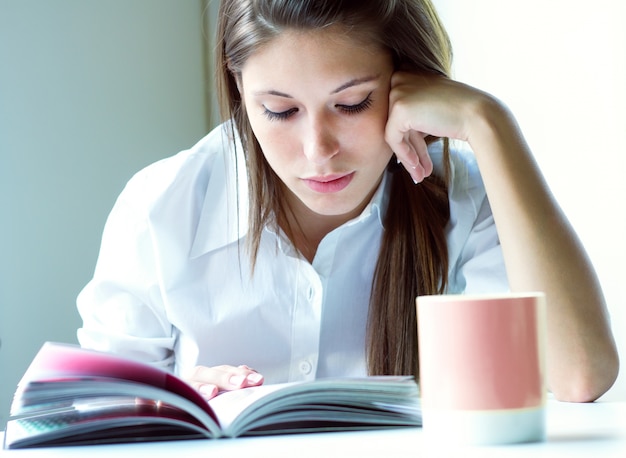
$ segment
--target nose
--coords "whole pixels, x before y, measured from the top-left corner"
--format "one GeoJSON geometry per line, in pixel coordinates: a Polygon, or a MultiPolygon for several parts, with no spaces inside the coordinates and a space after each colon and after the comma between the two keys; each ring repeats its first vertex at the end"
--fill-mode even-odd
{"type": "Polygon", "coordinates": [[[307,127],[307,131],[303,137],[303,146],[304,154],[309,161],[318,164],[323,164],[334,156],[339,152],[339,142],[337,136],[333,127],[328,120],[317,119],[311,121],[307,127]]]}

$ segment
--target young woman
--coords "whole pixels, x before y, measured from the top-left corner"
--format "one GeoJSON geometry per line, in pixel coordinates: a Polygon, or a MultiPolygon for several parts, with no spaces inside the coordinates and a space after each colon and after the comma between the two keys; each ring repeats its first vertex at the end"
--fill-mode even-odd
{"type": "Polygon", "coordinates": [[[95,275],[77,302],[85,324],[78,333],[82,346],[125,353],[176,371],[208,398],[220,391],[265,383],[333,376],[418,373],[415,297],[419,294],[469,293],[507,291],[545,291],[548,301],[548,384],[559,400],[592,401],[610,388],[617,374],[618,361],[601,290],[589,260],[549,190],[510,111],[495,97],[450,79],[451,52],[449,40],[429,0],[222,0],[218,36],[219,89],[226,121],[191,149],[146,168],[130,181],[108,218],[95,275]]]}

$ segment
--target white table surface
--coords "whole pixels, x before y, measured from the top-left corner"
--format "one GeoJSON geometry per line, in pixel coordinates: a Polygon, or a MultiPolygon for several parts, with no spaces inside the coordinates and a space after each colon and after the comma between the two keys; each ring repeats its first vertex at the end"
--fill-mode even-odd
{"type": "Polygon", "coordinates": [[[72,447],[45,448],[18,450],[0,450],[0,458],[47,457],[71,458],[76,457],[113,457],[117,458],[130,457],[170,458],[205,457],[253,458],[264,457],[314,457],[325,458],[338,456],[379,457],[385,458],[398,456],[483,458],[496,457],[547,457],[626,458],[626,402],[601,402],[590,404],[569,404],[550,400],[547,406],[547,438],[546,442],[501,446],[463,447],[434,442],[428,439],[419,428],[409,428],[381,431],[373,431],[273,436],[254,438],[179,441],[72,447]]]}

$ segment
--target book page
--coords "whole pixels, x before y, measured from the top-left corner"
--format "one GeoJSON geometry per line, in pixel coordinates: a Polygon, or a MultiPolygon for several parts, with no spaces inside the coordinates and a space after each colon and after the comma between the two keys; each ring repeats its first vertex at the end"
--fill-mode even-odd
{"type": "Polygon", "coordinates": [[[220,424],[221,428],[225,431],[229,430],[233,422],[250,406],[271,394],[284,388],[298,384],[299,382],[257,386],[233,391],[224,392],[207,402],[216,415],[220,424]]]}
{"type": "Polygon", "coordinates": [[[379,426],[421,425],[421,418],[417,386],[412,377],[364,377],[359,378],[319,379],[312,381],[287,383],[248,388],[221,394],[208,402],[220,421],[224,435],[232,437],[248,433],[252,430],[269,434],[276,432],[357,429],[379,426]]]}

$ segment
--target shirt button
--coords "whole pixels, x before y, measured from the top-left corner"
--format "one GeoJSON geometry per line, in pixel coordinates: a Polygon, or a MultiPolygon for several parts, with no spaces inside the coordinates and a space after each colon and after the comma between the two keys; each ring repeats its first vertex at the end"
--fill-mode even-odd
{"type": "Polygon", "coordinates": [[[299,363],[299,369],[302,374],[306,375],[310,374],[312,370],[312,366],[310,362],[305,360],[299,363]]]}
{"type": "Polygon", "coordinates": [[[308,290],[308,300],[311,301],[312,301],[315,295],[315,290],[311,285],[308,290]]]}

